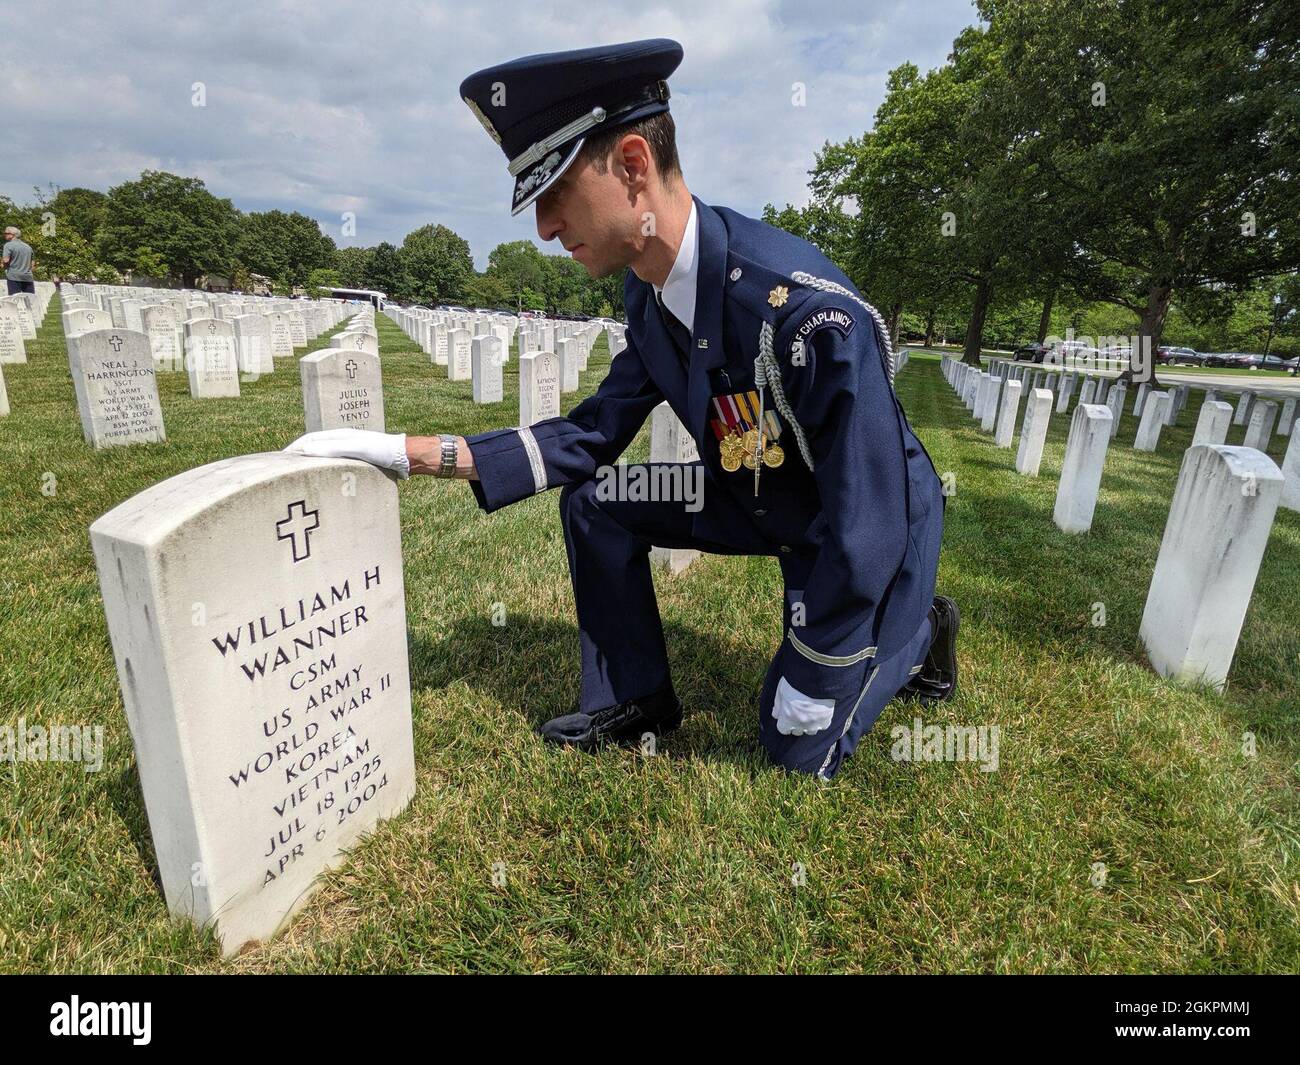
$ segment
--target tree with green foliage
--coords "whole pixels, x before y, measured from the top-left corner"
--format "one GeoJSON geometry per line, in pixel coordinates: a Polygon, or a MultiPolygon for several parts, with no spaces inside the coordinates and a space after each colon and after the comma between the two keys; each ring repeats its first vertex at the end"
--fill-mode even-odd
{"type": "Polygon", "coordinates": [[[500,244],[489,253],[487,274],[495,278],[508,294],[508,303],[517,306],[526,290],[536,291],[543,288],[547,269],[546,256],[529,240],[520,240],[500,244]]]}
{"type": "Polygon", "coordinates": [[[582,313],[583,293],[589,279],[585,269],[580,263],[566,256],[544,256],[546,267],[543,283],[543,293],[546,303],[546,311],[551,314],[560,313],[574,314],[582,313]]]}
{"type": "Polygon", "coordinates": [[[465,284],[463,291],[464,301],[471,306],[484,308],[515,311],[517,304],[517,296],[505,284],[498,275],[489,272],[472,276],[465,284]]]}
{"type": "Polygon", "coordinates": [[[397,248],[389,242],[383,242],[372,250],[367,259],[363,287],[384,292],[389,299],[403,301],[416,298],[413,283],[406,270],[405,260],[397,248]]]}
{"type": "Polygon", "coordinates": [[[44,209],[54,214],[58,228],[70,227],[87,242],[94,244],[106,217],[108,196],[104,193],[86,188],[76,188],[53,190],[53,194],[37,195],[44,209]]]}
{"type": "Polygon", "coordinates": [[[282,285],[303,285],[313,269],[334,267],[335,246],[333,240],[322,232],[316,221],[298,212],[287,213],[279,210],[253,212],[241,217],[235,255],[239,262],[252,272],[265,276],[282,285]]]}
{"type": "Polygon", "coordinates": [[[429,224],[406,234],[400,251],[402,266],[409,283],[411,296],[425,304],[453,303],[463,298],[466,284],[475,273],[469,243],[446,226],[429,224]]]}
{"type": "Polygon", "coordinates": [[[103,222],[95,244],[102,260],[122,270],[134,269],[140,247],[147,247],[158,256],[166,274],[185,287],[194,287],[202,274],[228,275],[236,260],[235,249],[239,234],[238,215],[230,200],[215,198],[198,178],[187,178],[161,171],[144,171],[139,179],[109,189],[103,222]]]}
{"type": "Polygon", "coordinates": [[[354,246],[335,250],[333,267],[339,276],[342,285],[354,288],[368,288],[367,280],[373,249],[354,246]]]}
{"type": "Polygon", "coordinates": [[[1174,298],[1197,302],[1196,290],[1216,294],[1247,289],[1263,278],[1300,267],[1300,185],[1294,174],[1300,154],[1300,55],[1296,47],[1294,4],[1288,0],[1233,0],[1213,5],[1190,0],[981,0],[979,8],[1000,48],[1008,79],[1002,102],[1035,131],[1024,180],[1061,218],[1078,253],[1062,258],[1066,280],[1087,298],[1124,306],[1138,317],[1138,334],[1157,347],[1174,298]]]}
{"type": "Polygon", "coordinates": [[[329,289],[343,286],[336,271],[331,268],[317,268],[310,273],[304,288],[308,296],[312,298],[324,298],[330,295],[329,289]]]}
{"type": "Polygon", "coordinates": [[[77,210],[79,206],[93,204],[95,196],[103,200],[103,195],[86,190],[68,190],[78,195],[67,195],[50,186],[45,190],[35,189],[35,203],[21,207],[6,199],[0,198],[0,212],[5,224],[17,225],[23,232],[24,240],[33,247],[35,276],[41,280],[60,279],[114,283],[120,280],[118,272],[99,257],[91,241],[79,226],[95,227],[93,210],[77,210]]]}

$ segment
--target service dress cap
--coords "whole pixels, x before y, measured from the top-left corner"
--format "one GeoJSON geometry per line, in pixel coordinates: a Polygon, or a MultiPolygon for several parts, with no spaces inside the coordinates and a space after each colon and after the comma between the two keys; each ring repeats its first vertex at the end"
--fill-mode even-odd
{"type": "Polygon", "coordinates": [[[575,160],[590,132],[617,127],[669,110],[667,79],[682,61],[683,51],[679,43],[666,39],[652,39],[608,46],[528,56],[473,73],[460,84],[461,96],[505,154],[515,183],[511,215],[522,212],[555,182],[575,160]]]}

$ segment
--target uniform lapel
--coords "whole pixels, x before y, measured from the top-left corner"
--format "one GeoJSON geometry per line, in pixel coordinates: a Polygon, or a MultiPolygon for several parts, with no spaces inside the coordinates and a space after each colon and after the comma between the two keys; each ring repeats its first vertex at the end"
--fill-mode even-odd
{"type": "Polygon", "coordinates": [[[643,357],[652,376],[667,394],[667,383],[672,380],[677,388],[681,388],[685,378],[681,357],[677,354],[677,346],[669,332],[663,319],[652,286],[642,281],[644,288],[644,305],[642,317],[642,333],[638,340],[643,357]]]}
{"type": "Polygon", "coordinates": [[[728,247],[726,228],[718,214],[695,197],[699,231],[697,252],[699,261],[694,327],[691,342],[688,387],[689,430],[697,442],[702,441],[711,392],[709,371],[725,363],[722,310],[728,247]]]}

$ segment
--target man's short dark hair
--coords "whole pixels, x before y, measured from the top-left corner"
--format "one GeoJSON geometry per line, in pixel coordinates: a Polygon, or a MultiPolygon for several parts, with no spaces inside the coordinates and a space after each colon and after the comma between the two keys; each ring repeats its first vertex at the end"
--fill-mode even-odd
{"type": "Polygon", "coordinates": [[[578,162],[590,162],[598,173],[607,173],[608,158],[624,136],[634,134],[644,137],[648,144],[661,177],[666,183],[681,175],[681,168],[675,140],[675,124],[670,112],[664,111],[641,120],[589,135],[580,153],[578,162]]]}

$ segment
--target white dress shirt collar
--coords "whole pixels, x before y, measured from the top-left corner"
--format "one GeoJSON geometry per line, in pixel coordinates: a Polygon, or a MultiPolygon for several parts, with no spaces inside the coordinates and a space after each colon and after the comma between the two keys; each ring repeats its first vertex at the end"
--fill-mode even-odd
{"type": "Polygon", "coordinates": [[[654,286],[657,295],[677,319],[692,333],[696,303],[698,267],[698,223],[696,206],[692,197],[692,204],[675,262],[662,288],[654,286]]]}

